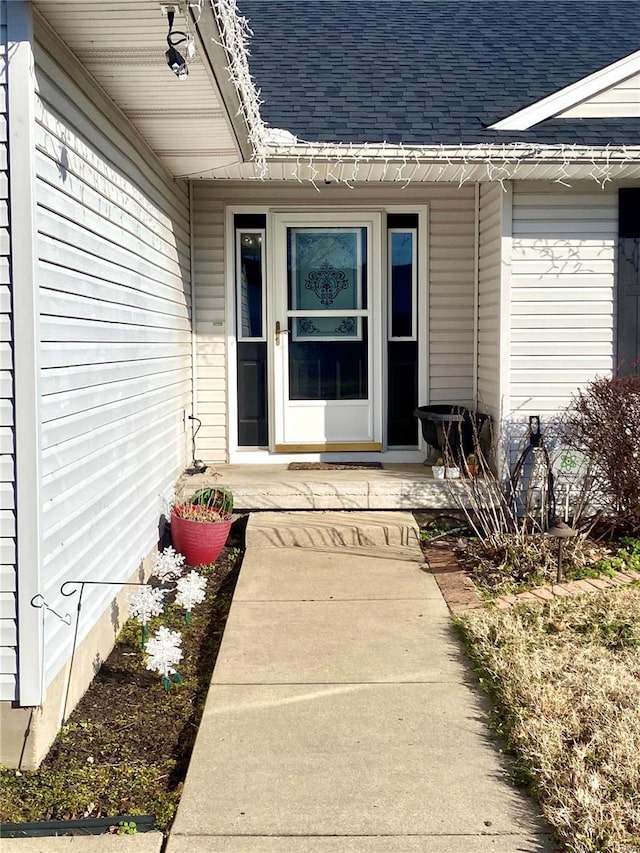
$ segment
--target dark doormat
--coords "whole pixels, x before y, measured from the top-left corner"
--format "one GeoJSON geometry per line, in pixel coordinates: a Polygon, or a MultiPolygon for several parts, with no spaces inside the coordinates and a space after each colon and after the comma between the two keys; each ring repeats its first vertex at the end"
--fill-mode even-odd
{"type": "Polygon", "coordinates": [[[288,470],[369,470],[382,469],[383,465],[379,462],[342,462],[338,463],[326,462],[293,462],[288,464],[288,470]]]}

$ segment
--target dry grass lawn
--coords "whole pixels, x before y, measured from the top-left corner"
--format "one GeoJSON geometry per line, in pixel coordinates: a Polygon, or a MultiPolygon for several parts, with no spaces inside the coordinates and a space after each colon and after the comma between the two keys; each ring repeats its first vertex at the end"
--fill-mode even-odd
{"type": "Polygon", "coordinates": [[[640,851],[640,587],[636,585],[595,595],[558,599],[545,605],[520,606],[507,611],[487,610],[467,615],[459,620],[469,643],[473,657],[484,672],[482,679],[495,698],[502,729],[518,758],[520,774],[530,782],[548,820],[570,853],[594,853],[598,851],[629,853],[640,851]]]}

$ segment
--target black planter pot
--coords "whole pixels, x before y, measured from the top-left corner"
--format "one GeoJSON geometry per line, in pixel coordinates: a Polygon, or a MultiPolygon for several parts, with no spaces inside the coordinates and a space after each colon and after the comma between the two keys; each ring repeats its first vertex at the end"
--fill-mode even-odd
{"type": "Polygon", "coordinates": [[[489,415],[476,412],[461,405],[436,405],[422,406],[415,409],[414,414],[420,421],[423,437],[426,442],[444,457],[449,455],[455,463],[462,466],[467,456],[477,450],[475,443],[475,436],[479,436],[484,426],[489,419],[489,415]]]}

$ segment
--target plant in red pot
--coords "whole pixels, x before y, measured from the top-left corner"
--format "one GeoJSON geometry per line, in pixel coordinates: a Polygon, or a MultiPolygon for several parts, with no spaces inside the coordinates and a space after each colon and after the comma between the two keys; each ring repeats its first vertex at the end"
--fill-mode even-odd
{"type": "Polygon", "coordinates": [[[185,501],[174,503],[171,512],[171,535],[174,548],[184,556],[188,565],[194,566],[212,563],[217,559],[224,547],[232,524],[233,496],[228,489],[211,487],[199,490],[185,501]]]}

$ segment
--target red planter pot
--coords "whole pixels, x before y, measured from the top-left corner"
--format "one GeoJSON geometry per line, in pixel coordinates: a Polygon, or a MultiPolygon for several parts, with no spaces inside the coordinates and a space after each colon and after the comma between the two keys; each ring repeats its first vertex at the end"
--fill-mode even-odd
{"type": "Polygon", "coordinates": [[[174,549],[184,555],[187,565],[194,566],[212,563],[217,559],[223,549],[228,537],[232,522],[231,518],[214,522],[206,522],[184,519],[172,512],[171,519],[171,535],[174,549]]]}

